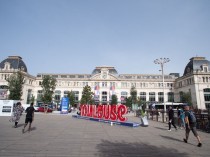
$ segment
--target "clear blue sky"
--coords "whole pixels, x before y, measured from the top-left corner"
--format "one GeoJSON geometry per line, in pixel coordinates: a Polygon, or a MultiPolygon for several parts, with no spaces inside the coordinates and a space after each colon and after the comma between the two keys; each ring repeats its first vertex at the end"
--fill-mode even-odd
{"type": "Polygon", "coordinates": [[[116,67],[118,73],[123,74],[127,73],[132,74],[160,74],[159,69],[161,67],[153,63],[154,60],[161,57],[167,57],[171,60],[165,67],[165,73],[179,72],[182,76],[185,67],[191,57],[202,56],[210,60],[210,0],[0,0],[0,61],[11,55],[18,55],[22,57],[28,68],[30,74],[35,75],[38,73],[79,73],[90,74],[95,67],[104,65],[116,67]]]}

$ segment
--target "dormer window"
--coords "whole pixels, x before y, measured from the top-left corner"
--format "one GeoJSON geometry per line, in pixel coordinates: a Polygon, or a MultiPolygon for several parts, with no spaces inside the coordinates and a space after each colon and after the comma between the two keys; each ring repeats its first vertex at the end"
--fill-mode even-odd
{"type": "Polygon", "coordinates": [[[204,67],[204,72],[208,72],[208,67],[204,67]]]}
{"type": "Polygon", "coordinates": [[[4,66],[4,70],[9,70],[10,68],[10,63],[9,62],[5,62],[4,66]]]}
{"type": "Polygon", "coordinates": [[[206,65],[202,65],[202,71],[204,72],[208,72],[208,66],[206,65]]]}
{"type": "Polygon", "coordinates": [[[21,70],[24,71],[25,70],[23,66],[21,66],[21,70]]]}

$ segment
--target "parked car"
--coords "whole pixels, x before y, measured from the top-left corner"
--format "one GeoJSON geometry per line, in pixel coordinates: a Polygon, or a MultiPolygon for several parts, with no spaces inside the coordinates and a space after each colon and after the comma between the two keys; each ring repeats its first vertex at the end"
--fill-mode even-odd
{"type": "MultiPolygon", "coordinates": [[[[44,112],[45,110],[44,111],[44,106],[42,106],[38,108],[38,112],[44,112]]],[[[48,107],[47,110],[48,113],[50,113],[54,110],[53,109],[48,107]]]]}
{"type": "Polygon", "coordinates": [[[40,112],[38,111],[39,107],[40,106],[34,106],[35,112],[40,112]]]}

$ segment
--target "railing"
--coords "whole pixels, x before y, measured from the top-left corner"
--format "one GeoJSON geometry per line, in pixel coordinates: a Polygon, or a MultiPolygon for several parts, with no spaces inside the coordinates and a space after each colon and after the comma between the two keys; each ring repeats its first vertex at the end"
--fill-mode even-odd
{"type": "Polygon", "coordinates": [[[209,132],[210,132],[210,123],[209,125],[210,121],[210,116],[208,114],[204,114],[200,113],[201,114],[195,114],[197,123],[197,129],[203,130],[209,132]]]}
{"type": "Polygon", "coordinates": [[[163,122],[163,123],[168,121],[168,115],[165,111],[164,113],[164,110],[146,110],[146,114],[148,119],[157,121],[162,122],[163,122]]]}
{"type": "MultiPolygon", "coordinates": [[[[208,132],[210,132],[210,115],[209,115],[206,113],[196,113],[195,116],[196,116],[197,124],[197,129],[208,132]]],[[[146,110],[146,115],[149,120],[152,120],[165,123],[168,123],[168,112],[164,112],[163,110],[159,110],[155,109],[156,110],[146,110]]],[[[178,111],[174,110],[174,120],[176,125],[179,126],[180,126],[180,123],[177,112],[178,111]]],[[[136,114],[136,116],[140,116],[140,111],[137,111],[136,114]]]]}

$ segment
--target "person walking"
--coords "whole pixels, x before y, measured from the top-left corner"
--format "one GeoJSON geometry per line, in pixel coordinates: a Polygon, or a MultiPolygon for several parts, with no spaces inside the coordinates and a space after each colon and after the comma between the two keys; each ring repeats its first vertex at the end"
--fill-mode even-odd
{"type": "Polygon", "coordinates": [[[171,123],[173,125],[176,130],[177,130],[177,128],[175,124],[174,123],[174,112],[171,106],[170,105],[168,113],[169,119],[169,124],[168,122],[169,127],[168,131],[171,131],[171,123]]]}
{"type": "Polygon", "coordinates": [[[28,123],[29,123],[29,127],[28,130],[30,133],[31,129],[31,124],[34,119],[34,112],[35,110],[33,106],[33,102],[32,104],[31,102],[30,107],[27,108],[26,111],[27,114],[26,115],[24,128],[22,129],[22,133],[26,132],[25,131],[25,129],[28,123]]]}
{"type": "Polygon", "coordinates": [[[185,124],[186,128],[185,131],[186,129],[185,136],[187,136],[183,139],[186,144],[188,141],[190,131],[191,129],[193,133],[196,138],[197,138],[198,144],[197,146],[200,147],[202,146],[201,140],[197,132],[196,127],[196,118],[194,114],[190,109],[189,106],[186,106],[184,107],[185,111],[185,124]]]}
{"type": "Polygon", "coordinates": [[[181,130],[183,128],[185,128],[185,113],[183,109],[181,107],[180,112],[179,118],[180,120],[180,126],[181,130]]]}
{"type": "Polygon", "coordinates": [[[14,107],[12,118],[8,121],[13,122],[15,122],[14,128],[17,128],[17,126],[23,111],[24,111],[24,109],[21,104],[20,102],[17,102],[15,106],[14,107]]]}

